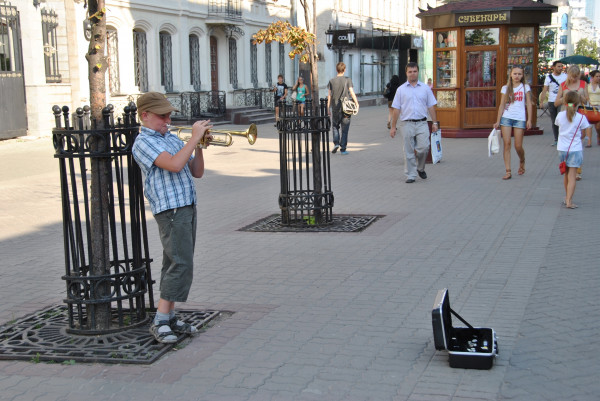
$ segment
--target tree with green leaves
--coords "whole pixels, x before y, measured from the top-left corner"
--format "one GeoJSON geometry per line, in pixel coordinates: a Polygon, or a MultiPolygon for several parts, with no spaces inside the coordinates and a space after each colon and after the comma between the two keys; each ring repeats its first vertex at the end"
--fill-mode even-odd
{"type": "Polygon", "coordinates": [[[253,35],[254,43],[269,43],[273,41],[288,44],[293,48],[288,54],[291,59],[298,57],[301,62],[310,64],[311,72],[311,92],[318,101],[319,86],[318,81],[318,57],[316,47],[316,34],[317,30],[316,17],[316,0],[312,0],[312,5],[306,0],[299,0],[304,12],[306,29],[296,26],[292,26],[288,21],[277,21],[271,24],[265,29],[253,35]]]}
{"type": "Polygon", "coordinates": [[[598,50],[598,46],[596,42],[590,39],[586,38],[582,38],[576,43],[575,50],[575,54],[593,58],[598,60],[599,55],[598,50]]]}

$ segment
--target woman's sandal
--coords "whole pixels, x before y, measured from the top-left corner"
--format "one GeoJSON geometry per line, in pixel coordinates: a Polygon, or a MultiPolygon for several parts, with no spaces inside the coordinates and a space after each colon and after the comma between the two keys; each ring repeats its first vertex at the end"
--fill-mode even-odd
{"type": "Polygon", "coordinates": [[[501,178],[504,180],[512,179],[510,178],[512,177],[511,170],[509,169],[506,170],[506,175],[503,177],[501,178]]]}
{"type": "Polygon", "coordinates": [[[520,166],[518,172],[519,175],[521,175],[525,174],[525,160],[521,160],[523,161],[520,161],[520,166]]]}

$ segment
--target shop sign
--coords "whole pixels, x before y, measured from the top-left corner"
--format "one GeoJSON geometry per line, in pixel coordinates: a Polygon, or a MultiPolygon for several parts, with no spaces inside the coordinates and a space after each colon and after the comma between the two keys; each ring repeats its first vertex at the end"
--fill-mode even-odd
{"type": "Polygon", "coordinates": [[[510,11],[499,11],[497,12],[474,13],[466,14],[455,14],[455,26],[468,26],[490,24],[506,24],[510,23],[510,11]]]}
{"type": "Polygon", "coordinates": [[[333,31],[333,40],[332,44],[335,46],[351,47],[356,45],[356,29],[349,29],[347,30],[337,30],[333,31]]]}
{"type": "Polygon", "coordinates": [[[483,52],[484,57],[483,60],[483,81],[486,82],[490,82],[491,80],[491,56],[492,56],[491,52],[487,51],[483,52]]]}
{"type": "Polygon", "coordinates": [[[414,49],[423,49],[424,45],[424,40],[422,36],[411,36],[411,48],[414,49]]]}

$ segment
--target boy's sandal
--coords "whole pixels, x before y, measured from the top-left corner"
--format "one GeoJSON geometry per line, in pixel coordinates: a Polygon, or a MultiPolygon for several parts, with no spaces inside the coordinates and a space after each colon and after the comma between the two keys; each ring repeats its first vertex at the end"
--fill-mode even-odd
{"type": "Polygon", "coordinates": [[[188,323],[178,320],[177,317],[174,317],[169,320],[169,325],[172,331],[176,333],[181,334],[194,335],[198,333],[198,329],[194,326],[188,323]]]}
{"type": "Polygon", "coordinates": [[[507,168],[505,176],[501,178],[504,180],[512,179],[511,178],[512,176],[511,171],[512,170],[508,169],[507,168]]]}
{"type": "Polygon", "coordinates": [[[177,342],[178,338],[172,330],[170,326],[169,321],[159,321],[158,324],[152,324],[149,330],[150,332],[159,343],[173,343],[177,342]]]}

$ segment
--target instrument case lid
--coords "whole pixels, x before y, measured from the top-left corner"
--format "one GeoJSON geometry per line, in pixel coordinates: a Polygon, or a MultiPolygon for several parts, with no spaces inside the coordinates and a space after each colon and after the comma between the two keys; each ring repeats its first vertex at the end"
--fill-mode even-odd
{"type": "Polygon", "coordinates": [[[453,310],[451,309],[450,305],[448,289],[443,289],[438,291],[432,310],[432,320],[435,348],[438,350],[444,350],[449,348],[449,340],[452,336],[452,332],[453,328],[452,323],[452,315],[454,315],[462,322],[467,325],[471,329],[475,328],[453,310]]]}

